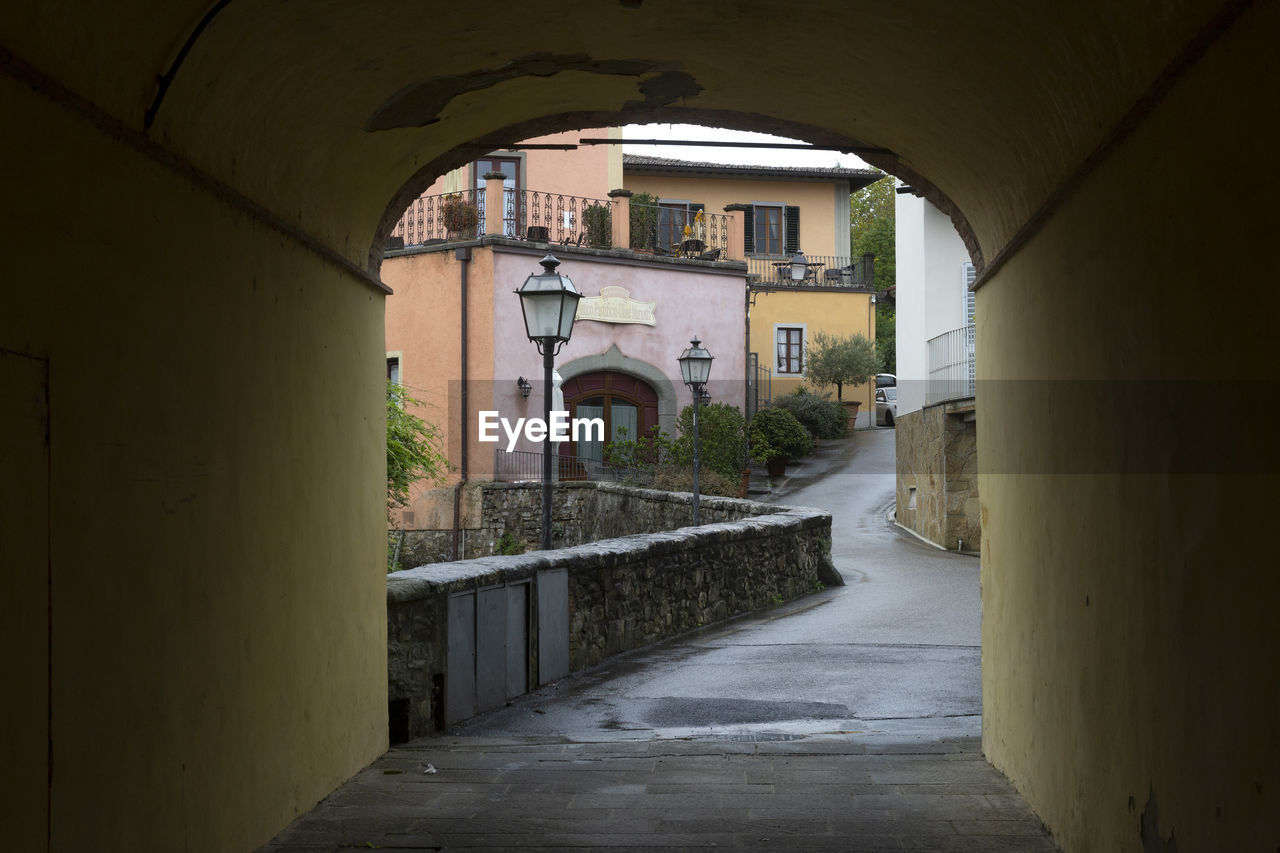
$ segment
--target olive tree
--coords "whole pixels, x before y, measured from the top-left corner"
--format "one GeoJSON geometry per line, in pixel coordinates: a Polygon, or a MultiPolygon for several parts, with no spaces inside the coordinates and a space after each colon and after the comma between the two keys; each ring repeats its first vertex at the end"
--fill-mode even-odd
{"type": "Polygon", "coordinates": [[[807,381],[820,386],[836,385],[837,400],[842,400],[843,385],[857,386],[867,381],[881,369],[882,360],[873,343],[861,334],[839,337],[820,331],[815,334],[808,352],[808,361],[805,372],[807,381]]]}

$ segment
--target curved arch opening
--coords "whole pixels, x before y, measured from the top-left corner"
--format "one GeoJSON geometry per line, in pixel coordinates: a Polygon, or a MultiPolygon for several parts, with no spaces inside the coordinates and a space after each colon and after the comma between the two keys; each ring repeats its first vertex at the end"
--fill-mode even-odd
{"type": "Polygon", "coordinates": [[[446,173],[504,150],[518,150],[520,141],[584,128],[625,126],[643,123],[675,123],[753,132],[825,146],[840,146],[872,166],[903,180],[950,218],[978,270],[983,266],[981,246],[964,212],[927,177],[913,168],[894,152],[828,128],[771,117],[762,113],[668,107],[648,110],[566,112],[515,123],[495,130],[461,145],[420,167],[390,199],[379,221],[369,255],[371,271],[379,268],[388,239],[409,205],[446,173]]]}

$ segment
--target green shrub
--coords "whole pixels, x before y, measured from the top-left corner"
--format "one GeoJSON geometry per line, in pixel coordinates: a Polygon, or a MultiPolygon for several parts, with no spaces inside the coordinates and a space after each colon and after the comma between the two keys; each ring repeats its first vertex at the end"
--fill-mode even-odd
{"type": "Polygon", "coordinates": [[[494,553],[500,555],[513,555],[526,553],[526,545],[510,532],[504,532],[494,543],[494,553]]]}
{"type": "Polygon", "coordinates": [[[750,422],[749,433],[752,459],[765,463],[774,458],[796,458],[808,454],[812,448],[811,438],[799,420],[790,412],[782,408],[770,407],[757,412],[750,422]]]}
{"type": "Polygon", "coordinates": [[[649,429],[646,434],[634,440],[628,438],[626,428],[619,428],[618,437],[604,448],[603,457],[604,462],[619,468],[636,469],[644,469],[669,461],[672,450],[672,439],[655,425],[649,429]]]}
{"type": "Polygon", "coordinates": [[[603,204],[594,204],[585,208],[583,215],[587,244],[594,248],[612,248],[611,210],[610,206],[603,204]]]}
{"type": "Polygon", "coordinates": [[[635,192],[630,199],[630,244],[633,249],[650,249],[655,238],[658,219],[658,197],[645,192],[635,192]]]}
{"type": "MultiPolygon", "coordinates": [[[[692,492],[692,469],[680,466],[661,466],[655,470],[651,488],[664,491],[692,492]]],[[[729,497],[738,497],[740,488],[740,473],[732,480],[723,476],[713,469],[701,468],[699,476],[699,494],[729,497]]]]}
{"type": "MultiPolygon", "coordinates": [[[[702,471],[712,470],[731,481],[737,481],[745,467],[745,422],[741,411],[735,406],[725,403],[712,403],[699,406],[699,433],[700,467],[702,471]]],[[[692,467],[692,405],[682,410],[679,416],[680,437],[673,442],[671,448],[671,459],[675,464],[692,467]]]]}
{"type": "Polygon", "coordinates": [[[847,417],[842,404],[829,400],[829,395],[820,395],[802,387],[789,394],[783,395],[774,400],[773,406],[790,411],[814,438],[825,439],[843,438],[846,433],[847,417]]]}

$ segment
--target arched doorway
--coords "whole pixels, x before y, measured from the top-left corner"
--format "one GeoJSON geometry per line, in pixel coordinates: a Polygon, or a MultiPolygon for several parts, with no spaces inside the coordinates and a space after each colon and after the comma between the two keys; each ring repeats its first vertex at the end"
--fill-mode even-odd
{"type": "Polygon", "coordinates": [[[659,426],[659,397],[657,391],[647,382],[635,376],[613,370],[601,370],[582,374],[565,381],[562,386],[566,405],[572,418],[602,418],[605,424],[604,440],[583,440],[562,444],[562,453],[597,462],[603,461],[605,447],[614,441],[637,439],[659,426]]]}

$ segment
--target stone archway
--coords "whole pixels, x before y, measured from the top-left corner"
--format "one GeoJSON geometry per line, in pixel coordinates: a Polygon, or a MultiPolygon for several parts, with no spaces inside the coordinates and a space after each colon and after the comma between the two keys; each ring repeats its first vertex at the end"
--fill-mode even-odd
{"type": "MultiPolygon", "coordinates": [[[[919,172],[962,209],[986,264],[979,297],[979,455],[1021,466],[983,470],[984,746],[1069,850],[1138,847],[1136,801],[1194,848],[1254,849],[1280,832],[1274,714],[1279,692],[1265,653],[1276,647],[1271,544],[1254,523],[1270,513],[1274,454],[1258,415],[1231,421],[1244,432],[1207,437],[1202,420],[1124,401],[1117,408],[1029,406],[1018,389],[1063,389],[1055,380],[1170,382],[1194,398],[1229,363],[1240,377],[1272,382],[1277,291],[1271,286],[1277,130],[1274,48],[1280,5],[1246,0],[1037,4],[806,3],[785,26],[778,4],[705,5],[663,0],[570,0],[549,17],[542,5],[497,1],[484,21],[460,4],[397,15],[389,5],[307,0],[286,4],[47,1],[0,16],[2,159],[22,165],[6,188],[6,310],[0,312],[0,349],[50,363],[48,572],[13,572],[13,601],[46,602],[39,659],[14,661],[16,695],[48,696],[51,713],[3,718],[1,729],[42,744],[14,772],[14,847],[78,850],[145,835],[156,848],[251,849],[385,746],[384,587],[382,304],[379,227],[402,188],[535,133],[627,121],[696,121],[870,146],[864,157],[924,188],[919,172]],[[1205,357],[1205,295],[1217,288],[1242,307],[1205,357]],[[1247,165],[1248,180],[1195,179],[1208,151],[1247,165]],[[1184,465],[1204,445],[1232,450],[1231,466],[1184,465]],[[1155,471],[1124,469],[1134,447],[1162,463],[1155,471]]],[[[1260,383],[1249,405],[1269,404],[1275,388],[1260,383]]]]}

